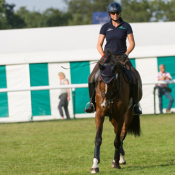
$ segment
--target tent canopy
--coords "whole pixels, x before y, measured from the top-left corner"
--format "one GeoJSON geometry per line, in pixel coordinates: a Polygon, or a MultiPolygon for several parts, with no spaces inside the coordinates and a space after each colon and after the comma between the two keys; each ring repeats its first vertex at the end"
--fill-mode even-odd
{"type": "MultiPolygon", "coordinates": [[[[96,48],[96,46],[101,25],[84,25],[80,26],[55,27],[45,28],[24,29],[6,30],[0,30],[0,39],[0,64],[20,64],[25,63],[48,62],[61,62],[94,60],[98,60],[100,56],[96,48]]],[[[175,36],[174,34],[175,22],[160,22],[156,23],[130,23],[133,29],[136,46],[132,53],[130,54],[130,58],[136,58],[164,56],[170,56],[175,55],[175,36]]]]}

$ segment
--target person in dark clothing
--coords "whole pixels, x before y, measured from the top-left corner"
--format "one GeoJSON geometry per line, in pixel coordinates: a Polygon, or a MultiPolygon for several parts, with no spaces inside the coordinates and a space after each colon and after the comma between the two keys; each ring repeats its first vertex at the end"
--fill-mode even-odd
{"type": "MultiPolygon", "coordinates": [[[[64,118],[64,116],[62,108],[63,106],[67,119],[70,119],[70,117],[68,109],[68,102],[70,99],[70,90],[68,89],[61,89],[61,93],[59,97],[60,99],[60,101],[58,107],[59,112],[63,120],[64,118]]],[[[65,74],[62,72],[61,72],[57,75],[59,75],[60,83],[60,85],[68,85],[69,83],[68,79],[65,78],[65,74]]]]}
{"type": "MultiPolygon", "coordinates": [[[[99,62],[103,64],[107,58],[109,56],[105,53],[109,52],[122,64],[129,70],[132,72],[133,80],[131,88],[131,91],[134,103],[133,113],[136,114],[142,114],[142,112],[139,108],[138,92],[138,88],[137,71],[133,68],[132,64],[129,59],[128,56],[134,48],[135,47],[135,43],[132,29],[129,23],[123,21],[121,17],[121,11],[122,11],[121,7],[119,3],[110,3],[108,6],[108,12],[111,18],[110,21],[102,26],[100,32],[97,45],[97,49],[101,56],[102,56],[99,62]],[[106,39],[106,44],[103,52],[103,47],[104,39],[106,39]],[[129,42],[129,46],[127,49],[126,41],[127,37],[129,42]]],[[[90,98],[90,103],[89,107],[85,109],[85,112],[90,113],[95,112],[95,87],[94,76],[95,74],[98,70],[98,64],[96,64],[88,79],[89,94],[90,98]]]]}

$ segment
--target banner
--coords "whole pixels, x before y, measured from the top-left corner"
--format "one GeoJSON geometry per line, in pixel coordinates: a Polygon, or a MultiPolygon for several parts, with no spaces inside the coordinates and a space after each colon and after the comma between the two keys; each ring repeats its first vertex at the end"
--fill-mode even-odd
{"type": "Polygon", "coordinates": [[[93,12],[92,19],[92,24],[103,24],[109,22],[110,18],[109,14],[106,12],[93,12]]]}

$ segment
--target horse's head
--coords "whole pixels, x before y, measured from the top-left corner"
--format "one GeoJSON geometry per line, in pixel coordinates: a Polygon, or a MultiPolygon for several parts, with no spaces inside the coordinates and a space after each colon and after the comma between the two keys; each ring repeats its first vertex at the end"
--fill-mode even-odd
{"type": "Polygon", "coordinates": [[[106,64],[102,65],[99,63],[100,74],[99,77],[99,89],[101,93],[103,98],[103,102],[101,102],[101,106],[103,107],[107,107],[109,105],[109,101],[113,100],[114,97],[115,99],[116,91],[118,88],[118,83],[117,81],[119,72],[118,67],[118,62],[116,60],[113,62],[109,59],[104,63],[106,64]]]}

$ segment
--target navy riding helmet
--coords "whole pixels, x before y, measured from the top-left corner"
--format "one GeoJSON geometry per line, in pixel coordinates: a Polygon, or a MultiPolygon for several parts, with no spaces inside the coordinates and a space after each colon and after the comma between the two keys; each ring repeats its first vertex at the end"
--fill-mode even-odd
{"type": "Polygon", "coordinates": [[[120,13],[122,11],[121,7],[119,3],[113,2],[112,4],[111,2],[108,6],[108,8],[107,12],[109,13],[114,12],[115,13],[116,12],[120,13]]]}

